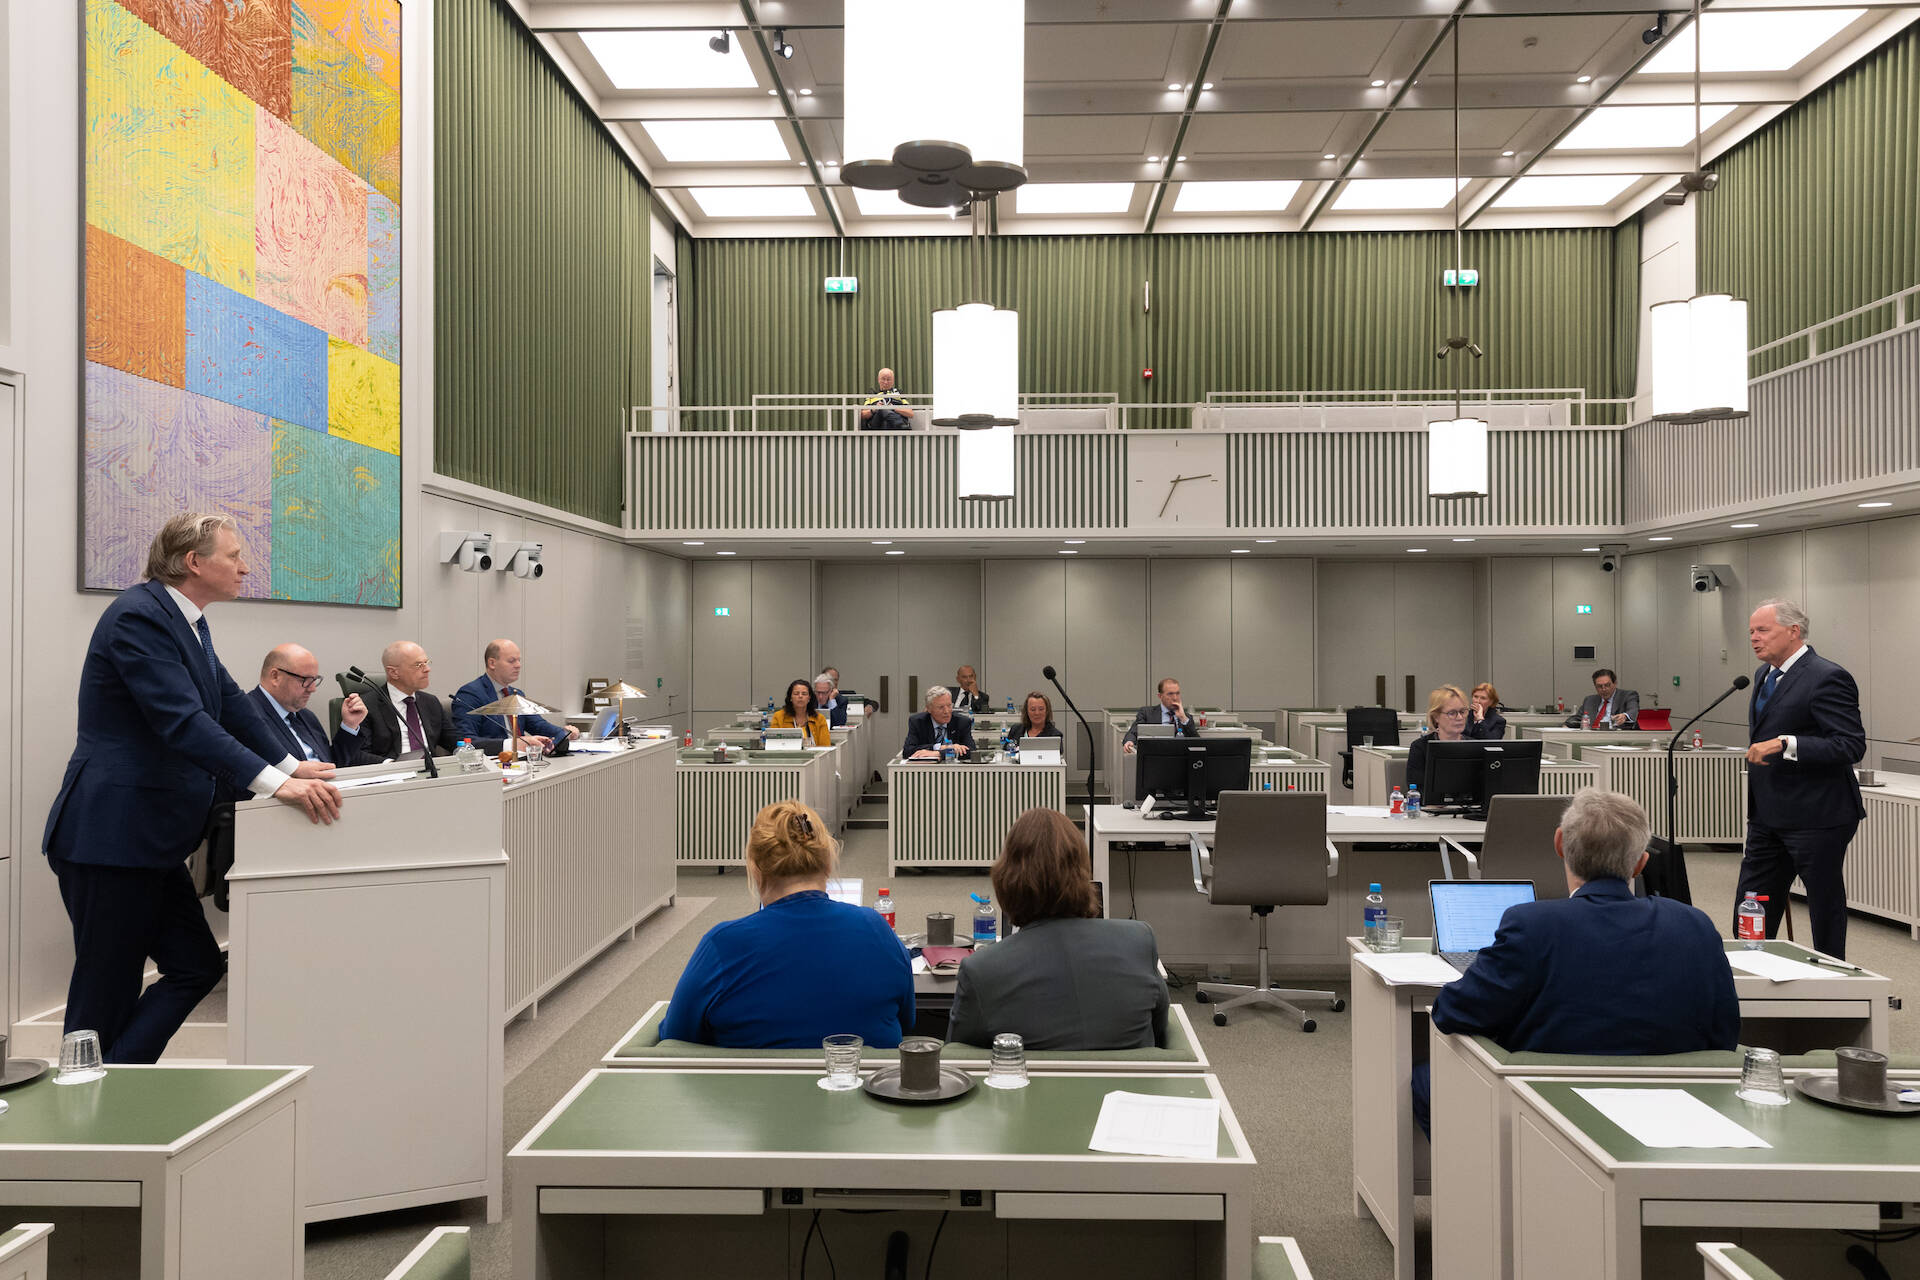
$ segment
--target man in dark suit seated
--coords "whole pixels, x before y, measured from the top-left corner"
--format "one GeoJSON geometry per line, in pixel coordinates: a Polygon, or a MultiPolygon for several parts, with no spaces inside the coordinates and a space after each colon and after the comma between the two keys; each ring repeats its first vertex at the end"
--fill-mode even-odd
{"type": "Polygon", "coordinates": [[[840,696],[834,678],[822,672],[813,682],[816,698],[816,710],[828,717],[830,728],[843,727],[847,724],[847,704],[840,696]]]}
{"type": "MultiPolygon", "coordinates": [[[[498,714],[478,715],[476,709],[494,702],[510,693],[526,694],[513,686],[520,676],[522,661],[520,649],[511,639],[492,640],[483,651],[485,673],[457,690],[452,699],[455,738],[503,740],[510,734],[508,717],[498,714]]],[[[559,726],[536,714],[518,717],[520,745],[533,741],[546,751],[558,740],[578,738],[578,730],[570,726],[559,726]]]]}
{"type": "Polygon", "coordinates": [[[1182,736],[1198,736],[1198,721],[1186,711],[1182,698],[1179,682],[1171,677],[1163,677],[1157,685],[1158,702],[1140,708],[1123,739],[1123,753],[1134,754],[1139,727],[1143,724],[1173,725],[1182,736]]]}
{"type": "Polygon", "coordinates": [[[1844,959],[1848,918],[1842,862],[1864,812],[1854,767],[1864,756],[1866,745],[1856,682],[1847,671],[1804,644],[1811,620],[1794,602],[1776,599],[1763,602],[1750,617],[1750,645],[1762,665],[1755,673],[1750,708],[1747,835],[1735,903],[1748,891],[1766,896],[1766,936],[1775,937],[1796,874],[1805,887],[1814,948],[1844,959]]]}
{"type": "Polygon", "coordinates": [[[80,675],[76,744],[46,823],[43,845],[72,925],[75,956],[64,1019],[66,1031],[96,1030],[107,1063],[154,1063],[195,1006],[221,980],[225,961],[207,923],[186,861],[205,838],[219,785],[300,808],[315,822],[332,822],[341,812],[331,764],[294,759],[262,720],[216,655],[205,608],[237,597],[249,569],[234,521],[224,514],[184,513],[168,520],[151,545],[144,581],[126,589],[106,607],[93,632],[80,675]],[[148,958],[159,968],[159,980],[142,990],[148,958]]]}
{"type": "MultiPolygon", "coordinates": [[[[421,646],[411,641],[395,641],[383,650],[382,662],[387,677],[386,697],[372,699],[362,726],[366,752],[381,760],[393,759],[412,751],[430,750],[437,756],[450,756],[457,750],[459,738],[455,735],[450,714],[437,697],[428,692],[432,662],[421,646]]],[[[474,739],[474,745],[490,755],[500,751],[502,738],[474,739]]]]}
{"type": "Polygon", "coordinates": [[[257,714],[294,759],[314,761],[344,767],[377,762],[379,758],[363,752],[360,728],[368,713],[365,703],[357,692],[342,700],[340,728],[330,742],[316,716],[306,708],[321,679],[317,658],[302,646],[290,643],[273,648],[263,661],[257,686],[247,694],[257,714]]]}
{"type": "MultiPolygon", "coordinates": [[[[1721,936],[1705,912],[1667,897],[1635,898],[1630,883],[1646,864],[1649,823],[1642,807],[1627,795],[1587,787],[1573,796],[1554,835],[1555,850],[1563,858],[1570,898],[1520,904],[1506,910],[1494,938],[1462,977],[1443,987],[1431,1010],[1432,1025],[1444,1033],[1487,1036],[1509,1051],[1598,1055],[1652,1055],[1736,1048],[1740,1024],[1738,1003],[1721,936]]],[[[1413,1070],[1414,1113],[1423,1131],[1428,1129],[1430,1075],[1424,1062],[1413,1070]]]]}
{"type": "Polygon", "coordinates": [[[1584,716],[1590,729],[1597,730],[1636,728],[1641,699],[1637,691],[1619,688],[1616,674],[1610,669],[1602,668],[1594,672],[1592,678],[1595,693],[1586,697],[1579,708],[1563,722],[1567,728],[1580,728],[1584,716]]]}
{"type": "Polygon", "coordinates": [[[951,695],[945,687],[935,685],[925,696],[925,710],[910,717],[906,738],[901,751],[901,758],[909,760],[928,760],[940,758],[942,744],[951,743],[960,757],[968,756],[973,751],[972,722],[970,718],[955,712],[951,695]]]}

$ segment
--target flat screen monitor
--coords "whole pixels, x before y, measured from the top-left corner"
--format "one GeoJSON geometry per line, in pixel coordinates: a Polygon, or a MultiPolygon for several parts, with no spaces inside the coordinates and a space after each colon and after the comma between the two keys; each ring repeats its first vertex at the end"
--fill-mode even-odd
{"type": "Polygon", "coordinates": [[[1423,809],[1429,812],[1460,812],[1484,815],[1490,797],[1501,794],[1538,794],[1543,743],[1539,740],[1513,740],[1445,742],[1433,740],[1426,745],[1426,779],[1408,779],[1421,786],[1423,809]]]}
{"type": "Polygon", "coordinates": [[[1252,743],[1249,738],[1142,737],[1137,741],[1136,801],[1152,795],[1158,803],[1169,806],[1161,816],[1171,819],[1204,820],[1212,816],[1221,791],[1247,790],[1250,782],[1252,743]]]}
{"type": "Polygon", "coordinates": [[[1445,953],[1461,953],[1482,950],[1493,942],[1500,921],[1509,907],[1535,900],[1535,886],[1531,880],[1458,880],[1454,881],[1430,881],[1430,897],[1434,927],[1434,951],[1445,953]]]}

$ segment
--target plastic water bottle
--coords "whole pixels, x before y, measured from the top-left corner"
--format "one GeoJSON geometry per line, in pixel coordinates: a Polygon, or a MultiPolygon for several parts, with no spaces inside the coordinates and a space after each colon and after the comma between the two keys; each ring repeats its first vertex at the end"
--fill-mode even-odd
{"type": "Polygon", "coordinates": [[[1376,947],[1377,943],[1380,923],[1386,919],[1387,913],[1386,901],[1380,883],[1371,883],[1365,902],[1363,917],[1364,938],[1370,948],[1376,947]]]}
{"type": "Polygon", "coordinates": [[[1389,817],[1404,817],[1404,793],[1397,785],[1392,791],[1389,800],[1389,817]]]}
{"type": "Polygon", "coordinates": [[[972,916],[972,937],[976,947],[991,944],[997,941],[997,911],[989,898],[978,893],[970,893],[974,905],[972,916]]]}
{"type": "Polygon", "coordinates": [[[1014,700],[1010,695],[1006,700],[1006,714],[1009,716],[1015,716],[1014,700]]]}
{"type": "Polygon", "coordinates": [[[1405,797],[1403,811],[1404,816],[1409,819],[1420,817],[1421,807],[1421,799],[1418,786],[1415,784],[1410,786],[1405,797]]]}
{"type": "Polygon", "coordinates": [[[882,886],[878,891],[875,904],[875,909],[886,922],[889,929],[896,928],[896,910],[889,889],[882,886]]]}
{"type": "Polygon", "coordinates": [[[1592,719],[1590,715],[1582,713],[1580,720],[1580,729],[1584,731],[1592,729],[1592,719]]]}
{"type": "Polygon", "coordinates": [[[1692,744],[1693,749],[1698,750],[1703,747],[1703,736],[1697,728],[1693,733],[1692,744]]]}
{"type": "Polygon", "coordinates": [[[473,745],[470,739],[462,739],[456,751],[456,759],[460,773],[472,773],[482,770],[484,766],[477,749],[473,745]]]}
{"type": "Polygon", "coordinates": [[[1262,791],[1267,792],[1271,792],[1273,789],[1273,785],[1271,781],[1262,782],[1262,791]]]}
{"type": "Polygon", "coordinates": [[[1565,710],[1565,701],[1564,696],[1556,696],[1556,711],[1563,714],[1565,710]]]}
{"type": "Polygon", "coordinates": [[[688,748],[690,748],[694,745],[693,740],[693,736],[690,732],[685,735],[683,745],[688,748]]]}
{"type": "Polygon", "coordinates": [[[1763,904],[1768,901],[1768,897],[1747,891],[1737,910],[1737,936],[1746,949],[1757,950],[1762,948],[1765,938],[1765,909],[1763,904]]]}

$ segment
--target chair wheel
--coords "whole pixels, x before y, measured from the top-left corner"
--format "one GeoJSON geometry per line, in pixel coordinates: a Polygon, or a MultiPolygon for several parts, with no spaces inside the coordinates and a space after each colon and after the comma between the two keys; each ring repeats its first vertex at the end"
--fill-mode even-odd
{"type": "Polygon", "coordinates": [[[1303,1033],[1310,1033],[1315,1032],[1317,1025],[1313,1019],[1309,1018],[1303,1021],[1302,1028],[1303,1033]]]}
{"type": "Polygon", "coordinates": [[[1226,1027],[1228,1020],[1225,1013],[1216,1011],[1213,1015],[1213,1021],[1216,1026],[1221,1027],[1226,1027]]]}
{"type": "Polygon", "coordinates": [[[1196,1003],[1204,1004],[1210,1003],[1211,999],[1210,994],[1202,990],[1196,989],[1194,998],[1196,1003]]]}
{"type": "Polygon", "coordinates": [[[1331,1011],[1336,1013],[1343,1012],[1346,1008],[1346,1001],[1337,997],[1332,1003],[1330,1007],[1331,1011]]]}

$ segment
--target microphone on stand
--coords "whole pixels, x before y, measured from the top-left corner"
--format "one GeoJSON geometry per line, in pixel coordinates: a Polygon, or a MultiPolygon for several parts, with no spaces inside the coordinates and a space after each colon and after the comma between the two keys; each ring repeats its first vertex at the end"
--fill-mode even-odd
{"type": "Polygon", "coordinates": [[[1677,830],[1676,806],[1677,780],[1674,754],[1678,743],[1691,728],[1734,693],[1748,688],[1751,682],[1745,674],[1736,677],[1727,689],[1673,734],[1667,746],[1667,823],[1665,836],[1654,835],[1649,838],[1648,852],[1661,861],[1649,863],[1647,885],[1649,894],[1673,898],[1690,904],[1690,888],[1680,844],[1673,838],[1677,830]],[[1655,866],[1661,869],[1653,875],[1655,866]]]}
{"type": "Polygon", "coordinates": [[[1098,747],[1090,726],[1058,679],[1056,668],[1047,664],[1042,671],[1043,677],[1052,684],[1061,695],[1063,700],[1079,721],[1087,735],[1089,743],[1089,754],[1087,780],[1087,804],[1089,819],[1094,805],[1094,793],[1093,784],[1095,764],[1094,753],[1098,747]]]}

